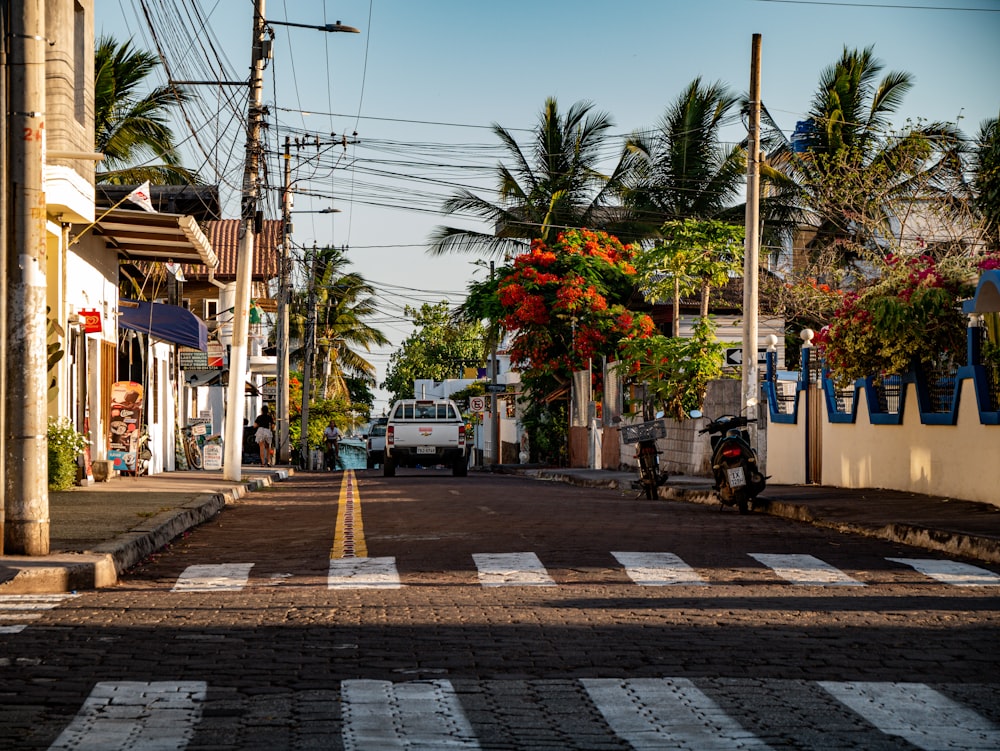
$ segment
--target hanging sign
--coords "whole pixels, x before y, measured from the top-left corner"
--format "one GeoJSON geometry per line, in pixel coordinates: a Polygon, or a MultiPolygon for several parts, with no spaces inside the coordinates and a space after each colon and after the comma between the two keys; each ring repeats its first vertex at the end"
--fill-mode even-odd
{"type": "Polygon", "coordinates": [[[110,412],[108,459],[113,462],[114,469],[121,471],[134,471],[136,467],[136,453],[138,446],[143,395],[143,388],[140,383],[128,381],[112,383],[110,412]]]}
{"type": "Polygon", "coordinates": [[[102,333],[102,318],[101,313],[97,310],[80,310],[78,314],[82,328],[85,334],[98,333],[102,333]]]}

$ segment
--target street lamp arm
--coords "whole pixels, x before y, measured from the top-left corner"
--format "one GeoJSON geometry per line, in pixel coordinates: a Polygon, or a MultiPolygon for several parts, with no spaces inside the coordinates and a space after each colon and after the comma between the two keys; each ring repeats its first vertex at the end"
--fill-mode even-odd
{"type": "Polygon", "coordinates": [[[350,26],[342,25],[339,20],[335,24],[313,25],[282,21],[277,21],[269,20],[265,22],[268,25],[276,25],[311,29],[329,32],[337,32],[360,33],[359,29],[350,26]]]}

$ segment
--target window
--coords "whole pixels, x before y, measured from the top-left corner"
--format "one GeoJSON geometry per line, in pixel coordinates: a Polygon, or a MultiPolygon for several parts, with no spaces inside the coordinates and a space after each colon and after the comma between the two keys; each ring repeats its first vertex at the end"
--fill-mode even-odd
{"type": "Polygon", "coordinates": [[[202,301],[203,309],[203,319],[207,321],[215,319],[218,314],[219,303],[219,299],[205,299],[202,301]]]}

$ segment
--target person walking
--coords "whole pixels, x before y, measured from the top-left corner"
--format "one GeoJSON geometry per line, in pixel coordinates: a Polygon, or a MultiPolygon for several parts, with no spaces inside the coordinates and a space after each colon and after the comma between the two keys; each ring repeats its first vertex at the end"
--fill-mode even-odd
{"type": "Polygon", "coordinates": [[[254,422],[254,427],[256,428],[255,439],[259,447],[261,464],[263,466],[271,465],[271,447],[273,439],[273,431],[274,420],[266,405],[262,407],[261,414],[257,416],[254,422]]]}
{"type": "Polygon", "coordinates": [[[325,463],[327,469],[334,471],[339,463],[339,445],[342,435],[339,429],[331,418],[328,426],[325,427],[323,434],[326,446],[325,463]]]}

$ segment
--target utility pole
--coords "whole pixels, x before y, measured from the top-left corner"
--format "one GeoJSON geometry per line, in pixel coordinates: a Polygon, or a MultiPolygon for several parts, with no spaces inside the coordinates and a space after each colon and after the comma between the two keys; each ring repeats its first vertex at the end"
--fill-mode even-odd
{"type": "Polygon", "coordinates": [[[757,354],[758,340],[758,306],[759,302],[758,285],[759,249],[760,153],[760,123],[761,101],[760,91],[761,37],[759,33],[752,36],[751,76],[749,98],[750,109],[748,128],[747,165],[747,199],[746,203],[742,349],[742,401],[747,410],[747,417],[756,417],[756,407],[747,403],[749,399],[757,400],[758,378],[757,354]]]}
{"type": "Polygon", "coordinates": [[[305,332],[301,416],[301,447],[303,464],[309,468],[309,443],[308,432],[309,406],[311,395],[312,361],[313,357],[316,321],[316,303],[317,299],[316,280],[318,249],[314,242],[311,263],[307,272],[309,276],[307,281],[308,287],[306,328],[305,332]]]}
{"type": "Polygon", "coordinates": [[[248,110],[245,171],[243,179],[233,326],[233,334],[229,364],[229,381],[227,394],[223,474],[227,481],[240,481],[242,477],[243,422],[245,411],[245,385],[247,372],[250,290],[252,280],[258,195],[257,186],[262,108],[263,71],[269,47],[265,40],[265,0],[255,0],[251,64],[251,81],[248,110]]]}
{"type": "Polygon", "coordinates": [[[289,272],[291,231],[290,137],[286,136],[284,144],[284,183],[282,225],[283,229],[279,279],[277,348],[276,414],[277,442],[277,463],[286,465],[290,460],[289,434],[289,382],[290,378],[289,349],[290,276],[289,272]]]}
{"type": "Polygon", "coordinates": [[[8,379],[6,392],[5,503],[4,537],[6,553],[45,556],[50,551],[49,504],[47,482],[47,366],[45,229],[46,207],[42,174],[45,121],[45,57],[46,51],[44,2],[28,0],[14,5],[10,20],[10,34],[5,41],[10,45],[7,123],[10,132],[8,177],[7,308],[6,330],[7,362],[18,362],[18,378],[8,379]]]}
{"type": "MultiPolygon", "coordinates": [[[[498,367],[497,352],[499,335],[496,321],[491,321],[491,375],[490,406],[492,419],[491,430],[491,460],[493,465],[499,465],[501,460],[500,441],[500,424],[498,412],[497,385],[498,367]]],[[[490,261],[490,281],[494,279],[495,263],[490,261]]]]}

